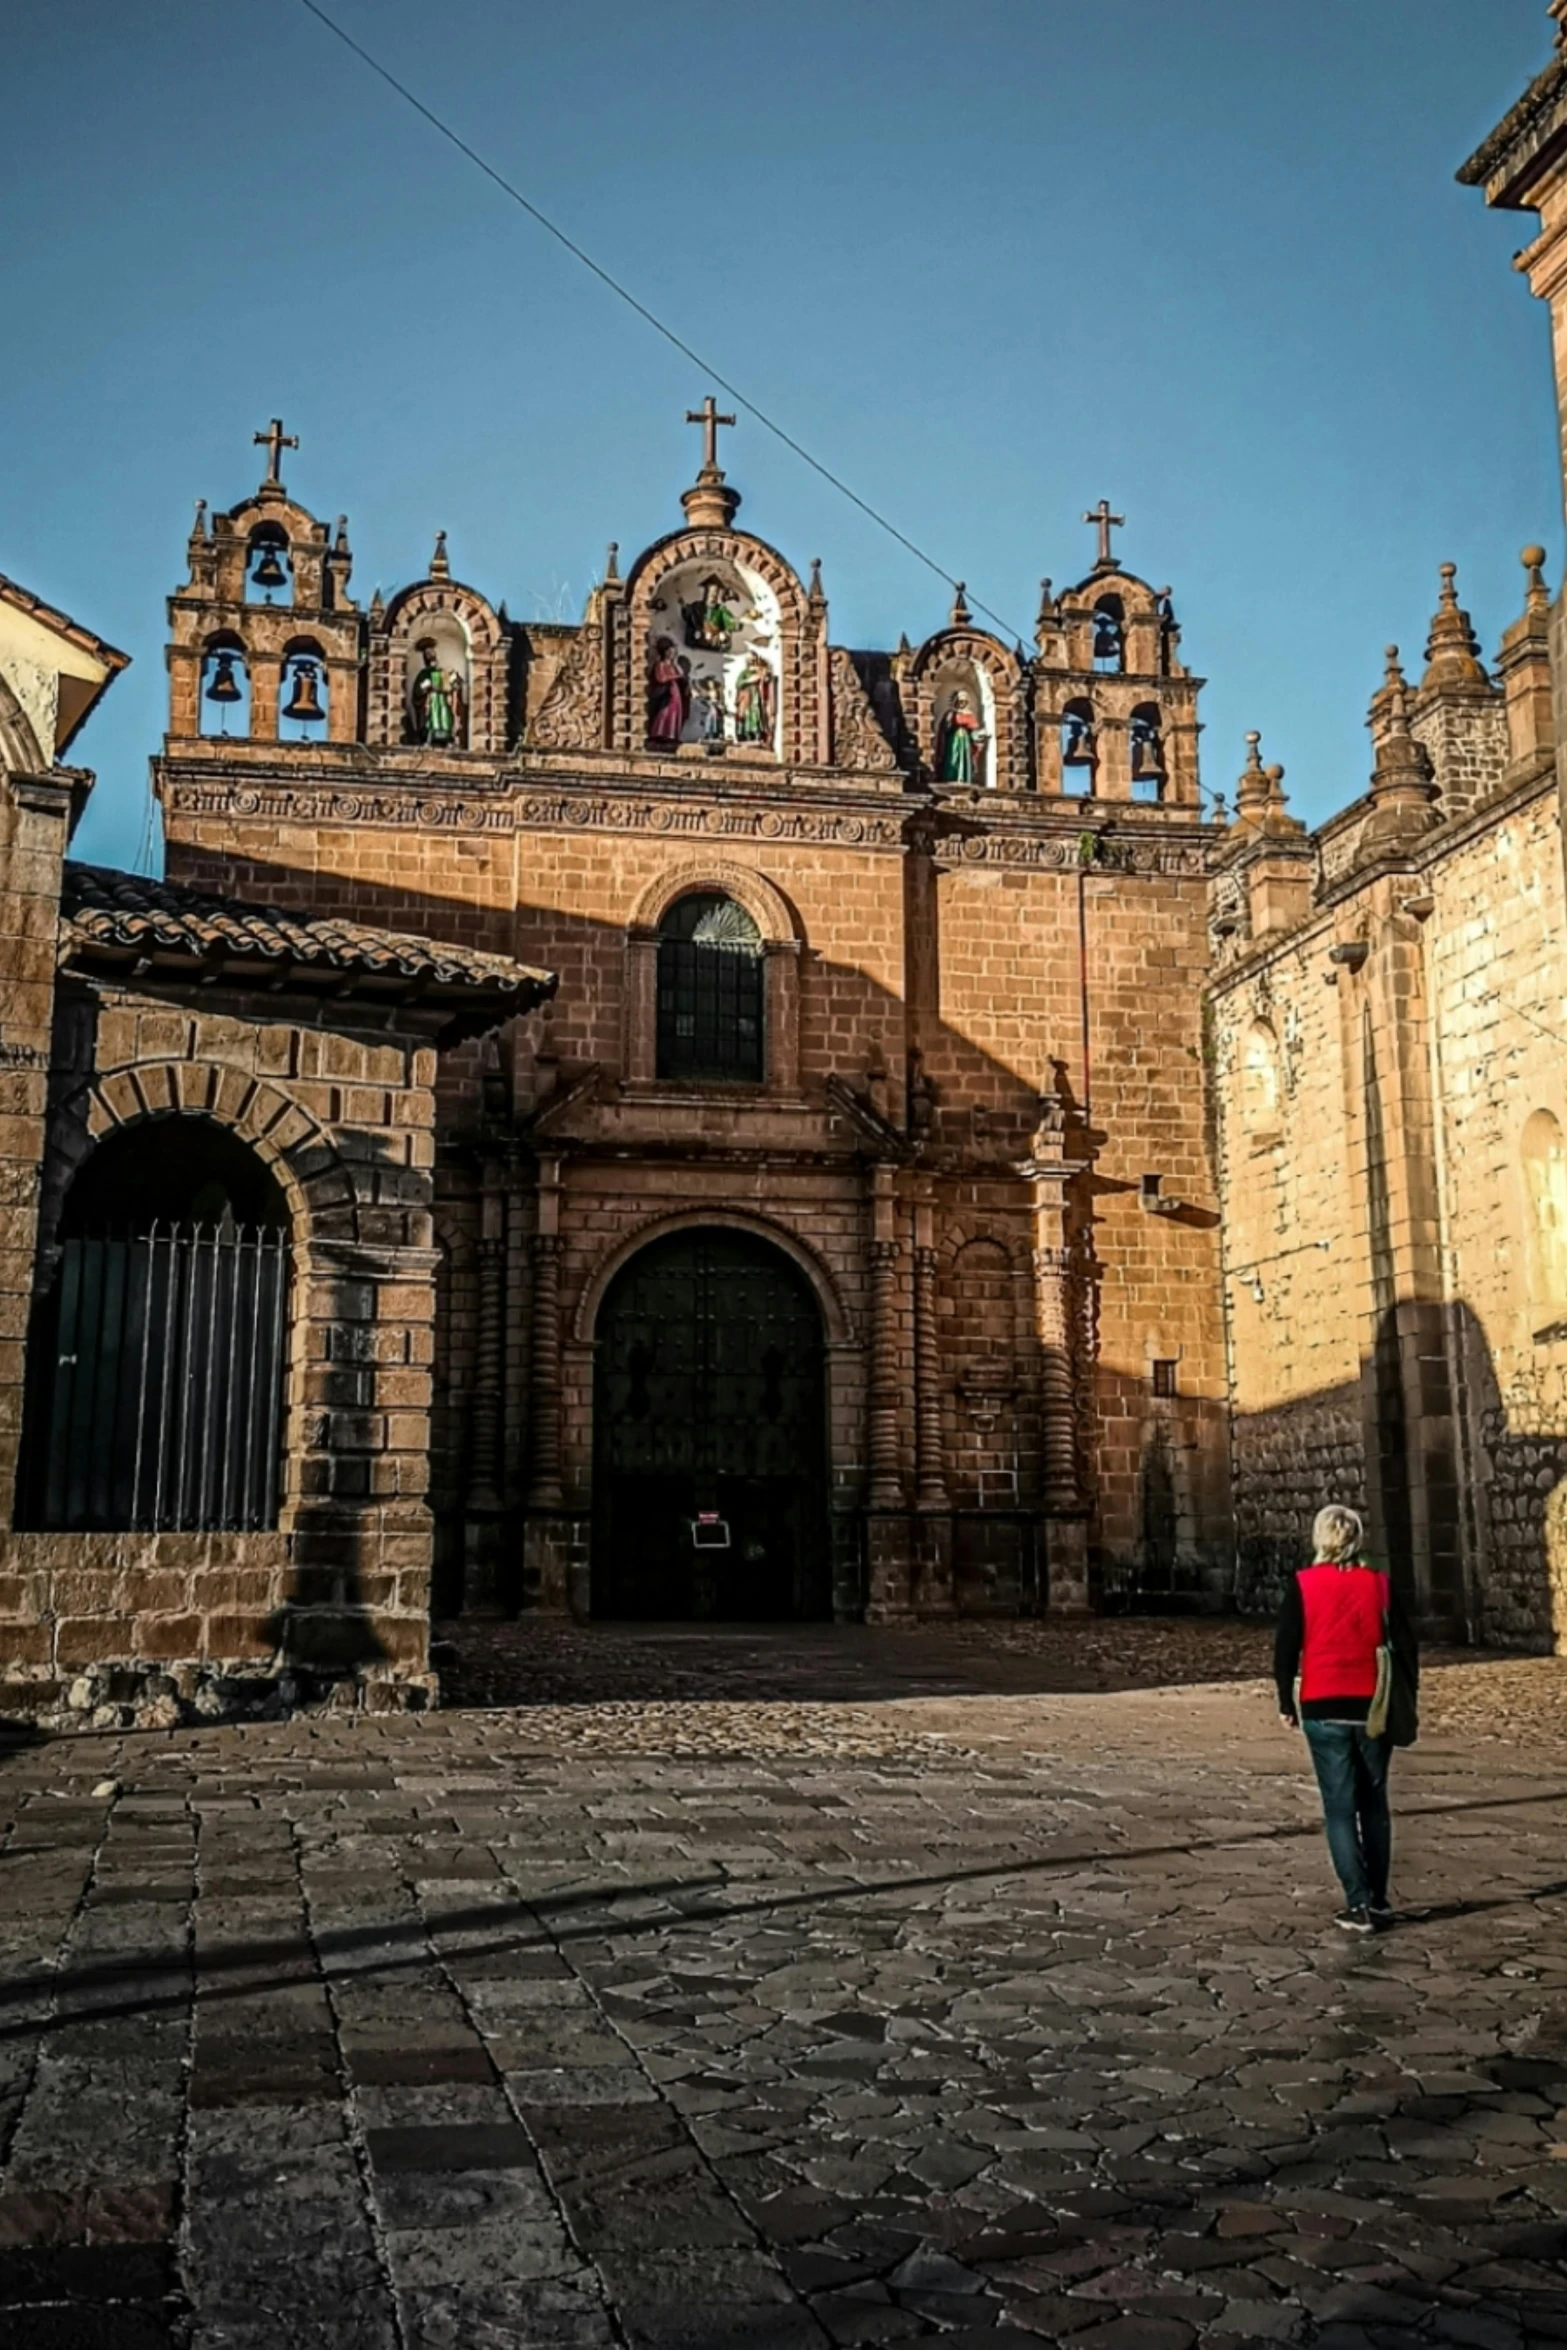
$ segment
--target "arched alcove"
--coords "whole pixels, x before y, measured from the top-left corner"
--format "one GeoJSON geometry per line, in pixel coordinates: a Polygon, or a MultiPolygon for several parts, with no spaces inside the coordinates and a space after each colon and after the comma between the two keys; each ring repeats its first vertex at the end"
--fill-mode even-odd
{"type": "Polygon", "coordinates": [[[773,1620],[830,1614],[827,1484],[826,1356],[822,1315],[811,1282],[789,1254],[762,1237],[730,1226],[697,1224],[651,1238],[620,1266],[605,1288],[595,1320],[593,1614],[630,1617],[773,1620]]]}
{"type": "Polygon", "coordinates": [[[231,632],[219,631],[206,639],[202,651],[198,704],[200,732],[205,736],[226,735],[248,736],[251,731],[251,682],[247,656],[241,639],[231,632]]]}
{"type": "Polygon", "coordinates": [[[293,639],[283,654],[279,677],[277,727],[279,740],[321,741],[327,738],[330,709],[330,685],[324,653],[318,642],[311,638],[293,639]]]}
{"type": "Polygon", "coordinates": [[[1124,672],[1126,664],[1126,640],[1125,609],[1121,596],[1111,591],[1096,598],[1092,613],[1092,659],[1094,668],[1101,673],[1111,674],[1124,672]]]}
{"type": "Polygon", "coordinates": [[[54,1279],[38,1304],[29,1357],[40,1368],[29,1396],[28,1487],[23,1511],[33,1525],[70,1531],[257,1530],[276,1524],[280,1485],[290,1232],[287,1202],[271,1171],[230,1129],[199,1115],[141,1120],[111,1132],[81,1163],[63,1202],[54,1279]]]}
{"type": "Polygon", "coordinates": [[[1552,1112],[1540,1108],[1530,1116],[1522,1132],[1521,1153],[1529,1215],[1529,1255],[1532,1301],[1542,1307],[1567,1306],[1567,1152],[1561,1124],[1552,1112]]]}
{"type": "Polygon", "coordinates": [[[1162,801],[1167,773],[1161,713],[1156,703],[1144,702],[1134,706],[1129,719],[1130,780],[1131,796],[1134,801],[1152,804],[1162,801]]]}
{"type": "Polygon", "coordinates": [[[405,741],[439,749],[467,748],[472,694],[472,651],[469,633],[461,617],[453,610],[421,613],[403,656],[405,741]]]}
{"type": "Polygon", "coordinates": [[[244,598],[247,603],[291,606],[295,599],[294,564],[288,533],[280,524],[265,521],[253,528],[247,537],[244,576],[244,598]]]}
{"type": "Polygon", "coordinates": [[[728,745],[770,756],[777,754],[782,726],[782,613],[771,583],[739,558],[712,553],[685,561],[658,579],[648,602],[649,625],[645,656],[645,714],[647,747],[669,752],[684,744],[728,745]]]}
{"type": "Polygon", "coordinates": [[[970,657],[958,656],[942,661],[930,676],[928,687],[933,718],[932,769],[936,782],[954,788],[991,788],[995,783],[996,710],[994,684],[987,668],[970,657]]]}
{"type": "Polygon", "coordinates": [[[1098,753],[1098,735],[1094,707],[1086,697],[1078,697],[1066,702],[1060,721],[1061,789],[1064,796],[1094,796],[1098,753]]]}

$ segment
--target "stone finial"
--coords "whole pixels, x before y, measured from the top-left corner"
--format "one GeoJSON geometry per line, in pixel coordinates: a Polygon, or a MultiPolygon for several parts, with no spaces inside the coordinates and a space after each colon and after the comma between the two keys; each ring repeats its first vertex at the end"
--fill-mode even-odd
{"type": "Polygon", "coordinates": [[[192,541],[206,543],[210,535],[207,522],[208,506],[205,498],[197,498],[195,502],[194,518],[191,534],[192,541]]]}
{"type": "Polygon", "coordinates": [[[447,548],[447,532],[443,529],[437,532],[427,575],[433,580],[444,581],[450,579],[450,569],[447,548]]]}
{"type": "Polygon", "coordinates": [[[955,593],[949,617],[949,625],[953,627],[964,627],[971,624],[972,615],[966,601],[965,583],[960,581],[955,583],[955,593]]]}
{"type": "Polygon", "coordinates": [[[1437,795],[1427,754],[1410,729],[1410,694],[1400,663],[1397,645],[1387,647],[1384,681],[1371,703],[1367,721],[1375,748],[1370,790],[1372,813],[1362,837],[1363,854],[1393,850],[1439,821],[1434,805],[1437,795]]]}
{"type": "Polygon", "coordinates": [[[378,584],[373,593],[368,610],[368,619],[372,630],[380,630],[384,625],[386,607],[378,584]]]}
{"type": "Polygon", "coordinates": [[[347,534],[347,514],[339,514],[336,519],[333,552],[340,556],[347,556],[350,552],[347,534]]]}
{"type": "Polygon", "coordinates": [[[607,548],[604,576],[604,585],[618,584],[620,580],[618,565],[618,542],[610,541],[607,548]]]}
{"type": "Polygon", "coordinates": [[[820,557],[813,557],[811,563],[808,600],[813,609],[819,612],[825,609],[827,600],[821,576],[822,566],[820,557]]]}
{"type": "Polygon", "coordinates": [[[1236,822],[1259,821],[1269,803],[1268,772],[1263,766],[1260,756],[1261,733],[1257,730],[1249,730],[1246,736],[1247,754],[1245,765],[1237,783],[1236,802],[1236,822]]]}
{"type": "Polygon", "coordinates": [[[1488,690],[1491,682],[1479,658],[1478,641],[1468,613],[1459,604],[1456,588],[1456,565],[1445,561],[1440,567],[1441,587],[1438,606],[1430,625],[1426,649],[1427,666],[1421,682],[1422,693],[1446,689],[1488,690]]]}
{"type": "MultiPolygon", "coordinates": [[[[1548,613],[1549,595],[1543,576],[1543,567],[1547,558],[1545,548],[1538,545],[1531,545],[1522,550],[1520,558],[1527,575],[1526,603],[1529,609],[1548,613]]],[[[1562,0],[1563,11],[1567,13],[1567,0],[1562,0]]]]}

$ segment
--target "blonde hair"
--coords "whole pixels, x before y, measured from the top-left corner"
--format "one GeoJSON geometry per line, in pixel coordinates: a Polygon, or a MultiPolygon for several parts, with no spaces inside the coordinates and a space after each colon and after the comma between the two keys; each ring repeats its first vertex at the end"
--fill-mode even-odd
{"type": "Polygon", "coordinates": [[[1362,1520],[1354,1510],[1337,1504],[1327,1506],[1316,1514],[1312,1531],[1313,1552],[1317,1560],[1326,1563],[1349,1564],[1358,1560],[1364,1532],[1362,1520]]]}

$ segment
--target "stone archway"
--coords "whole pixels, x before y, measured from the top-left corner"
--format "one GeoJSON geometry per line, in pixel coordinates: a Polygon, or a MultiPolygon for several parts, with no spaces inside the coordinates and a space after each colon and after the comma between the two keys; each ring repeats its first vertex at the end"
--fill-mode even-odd
{"type": "Polygon", "coordinates": [[[606,1290],[596,1319],[592,1613],[598,1616],[721,1621],[827,1619],[832,1613],[827,1503],[826,1346],[820,1309],[808,1279],[784,1250],[734,1227],[700,1225],[669,1232],[648,1242],[619,1269],[606,1290]]]}

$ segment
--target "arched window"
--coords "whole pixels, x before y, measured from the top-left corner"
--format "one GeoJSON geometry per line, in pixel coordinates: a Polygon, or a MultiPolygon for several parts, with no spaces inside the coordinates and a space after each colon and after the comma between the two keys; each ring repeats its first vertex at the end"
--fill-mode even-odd
{"type": "Polygon", "coordinates": [[[1124,609],[1119,595],[1107,594],[1098,599],[1093,609],[1092,659],[1095,670],[1107,673],[1120,673],[1125,669],[1125,640],[1124,609]]]}
{"type": "Polygon", "coordinates": [[[286,1202],[266,1167],[226,1129],[202,1117],[177,1115],[113,1133],[84,1163],[65,1199],[56,1279],[37,1309],[31,1337],[27,1515],[32,1525],[61,1530],[260,1530],[276,1524],[282,1451],[282,1404],[289,1259],[286,1202]]]}
{"type": "Polygon", "coordinates": [[[1074,699],[1065,706],[1060,723],[1061,789],[1067,796],[1092,796],[1095,788],[1095,768],[1097,757],[1097,739],[1093,706],[1085,699],[1074,699]]]}
{"type": "Polygon", "coordinates": [[[1274,1139],[1281,1128],[1283,1092],[1278,1041],[1271,1024],[1260,1019],[1253,1022],[1245,1039],[1242,1062],[1242,1093],[1244,1125],[1251,1138],[1259,1142],[1274,1139]]]}
{"type": "Polygon", "coordinates": [[[730,896],[699,891],[679,898],[660,923],[657,953],[657,1076],[760,1083],[765,1076],[764,971],[761,934],[749,913],[730,896]]]}
{"type": "Polygon", "coordinates": [[[278,524],[261,524],[251,533],[247,546],[245,581],[245,599],[247,603],[292,604],[294,595],[293,565],[287,534],[278,524]]]}
{"type": "Polygon", "coordinates": [[[1160,713],[1156,703],[1142,703],[1132,710],[1129,726],[1131,765],[1131,796],[1136,801],[1155,804],[1163,798],[1166,774],[1160,713]]]}
{"type": "Polygon", "coordinates": [[[329,699],[329,685],[322,648],[312,639],[300,639],[291,644],[284,655],[279,680],[278,735],[281,740],[321,740],[326,735],[329,699]]]}
{"type": "Polygon", "coordinates": [[[1551,1112],[1538,1109],[1527,1121],[1522,1136],[1522,1157],[1530,1215],[1531,1270],[1534,1301],[1546,1305],[1567,1305],[1567,1157],[1561,1125],[1551,1112]]]}
{"type": "Polygon", "coordinates": [[[250,734],[250,678],[243,644],[237,636],[224,632],[209,637],[203,649],[199,710],[200,730],[203,735],[250,734]]]}

